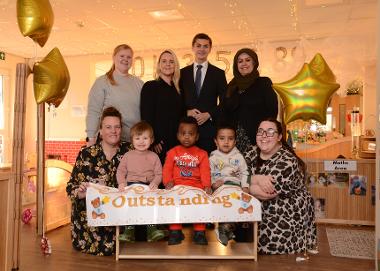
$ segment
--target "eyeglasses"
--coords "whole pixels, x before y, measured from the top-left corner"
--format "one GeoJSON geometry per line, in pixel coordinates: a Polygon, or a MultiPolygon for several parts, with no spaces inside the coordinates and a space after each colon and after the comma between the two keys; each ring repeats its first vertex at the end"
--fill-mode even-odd
{"type": "Polygon", "coordinates": [[[265,130],[261,128],[259,128],[256,135],[259,136],[263,136],[265,133],[266,137],[274,137],[275,134],[279,132],[271,128],[267,130],[265,130]]]}

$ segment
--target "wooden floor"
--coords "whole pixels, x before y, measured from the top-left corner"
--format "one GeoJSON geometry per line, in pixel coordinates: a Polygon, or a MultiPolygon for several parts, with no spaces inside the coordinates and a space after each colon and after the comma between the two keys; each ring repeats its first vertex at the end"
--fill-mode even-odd
{"type": "MultiPolygon", "coordinates": [[[[169,271],[173,270],[190,271],[200,270],[205,271],[230,271],[234,270],[239,271],[250,270],[267,271],[271,270],[324,271],[335,271],[339,270],[350,271],[375,271],[375,262],[371,260],[362,260],[336,257],[330,256],[324,225],[320,225],[318,230],[320,254],[311,256],[308,261],[296,263],[296,255],[275,255],[271,256],[259,255],[258,262],[254,262],[250,260],[121,260],[116,262],[114,257],[101,257],[83,254],[75,250],[71,247],[69,226],[65,226],[51,232],[47,235],[51,242],[53,251],[51,256],[43,256],[39,247],[40,237],[35,234],[35,228],[33,224],[31,225],[22,225],[22,237],[20,270],[36,271],[51,270],[63,271],[74,270],[86,271],[103,270],[112,271],[110,270],[157,271],[169,271]]],[[[213,232],[208,232],[209,241],[213,241],[213,232]]],[[[181,245],[177,249],[188,249],[189,246],[181,245]]]]}

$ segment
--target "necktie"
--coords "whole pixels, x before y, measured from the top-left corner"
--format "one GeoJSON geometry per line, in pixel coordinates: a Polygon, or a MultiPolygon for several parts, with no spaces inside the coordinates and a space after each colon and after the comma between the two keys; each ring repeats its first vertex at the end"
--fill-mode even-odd
{"type": "Polygon", "coordinates": [[[197,65],[197,68],[195,80],[195,84],[197,95],[199,98],[201,87],[201,79],[202,75],[201,68],[202,70],[202,65],[197,65]]]}

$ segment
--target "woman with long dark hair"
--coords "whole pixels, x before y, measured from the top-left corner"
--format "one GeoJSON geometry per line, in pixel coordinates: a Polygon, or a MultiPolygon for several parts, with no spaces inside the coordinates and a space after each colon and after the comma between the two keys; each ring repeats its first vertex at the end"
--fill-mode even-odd
{"type": "Polygon", "coordinates": [[[72,203],[71,220],[71,234],[72,244],[74,248],[82,252],[96,255],[105,256],[112,255],[115,250],[115,238],[116,234],[115,227],[92,227],[87,224],[86,203],[86,191],[89,183],[93,183],[100,184],[111,187],[117,187],[116,175],[116,171],[122,157],[129,150],[129,145],[120,141],[122,126],[120,112],[113,107],[108,107],[103,112],[100,118],[100,125],[99,140],[94,144],[88,147],[82,148],[79,153],[70,178],[67,184],[66,191],[72,203]]]}
{"type": "Polygon", "coordinates": [[[250,193],[262,202],[262,220],[259,224],[259,235],[258,246],[259,252],[266,254],[286,254],[301,253],[315,248],[316,244],[316,230],[314,212],[314,202],[305,185],[305,164],[294,152],[292,148],[288,146],[282,135],[282,127],[280,122],[272,118],[260,122],[256,135],[257,146],[253,146],[244,153],[248,166],[252,173],[250,193]]]}

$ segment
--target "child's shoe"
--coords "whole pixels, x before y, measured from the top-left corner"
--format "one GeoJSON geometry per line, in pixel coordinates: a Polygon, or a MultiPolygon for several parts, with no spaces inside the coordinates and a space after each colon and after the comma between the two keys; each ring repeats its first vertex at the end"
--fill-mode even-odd
{"type": "Polygon", "coordinates": [[[205,231],[196,231],[194,232],[193,241],[194,243],[200,245],[208,245],[208,242],[205,235],[205,231]]]}
{"type": "Polygon", "coordinates": [[[131,242],[131,243],[135,242],[135,226],[126,226],[124,232],[121,234],[119,234],[119,241],[131,242]]]}
{"type": "Polygon", "coordinates": [[[148,225],[147,228],[147,241],[150,242],[154,242],[162,239],[166,236],[165,235],[164,231],[157,229],[158,228],[154,225],[148,225]]]}
{"type": "Polygon", "coordinates": [[[228,244],[229,239],[226,233],[223,231],[219,228],[219,227],[215,229],[215,233],[218,241],[225,246],[229,245],[228,244]]]}
{"type": "Polygon", "coordinates": [[[206,223],[206,229],[212,229],[210,230],[215,229],[215,227],[214,223],[206,223]]]}
{"type": "Polygon", "coordinates": [[[169,234],[168,245],[175,245],[179,244],[184,240],[184,236],[181,230],[171,230],[169,234]]]}
{"type": "Polygon", "coordinates": [[[227,246],[229,241],[230,240],[231,240],[235,237],[231,227],[227,224],[220,224],[217,229],[215,229],[216,236],[218,241],[225,246],[227,246]]]}

